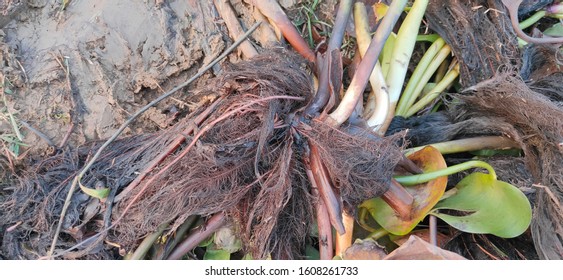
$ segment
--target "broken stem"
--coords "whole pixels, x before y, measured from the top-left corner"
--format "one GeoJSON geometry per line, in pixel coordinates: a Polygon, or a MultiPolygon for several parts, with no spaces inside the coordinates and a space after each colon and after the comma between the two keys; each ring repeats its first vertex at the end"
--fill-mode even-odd
{"type": "Polygon", "coordinates": [[[406,220],[410,218],[414,200],[413,196],[396,180],[392,179],[389,189],[381,197],[402,219],[406,220]]]}
{"type": "Polygon", "coordinates": [[[258,8],[262,14],[269,18],[271,22],[280,29],[283,35],[294,49],[309,61],[314,62],[316,58],[315,55],[293,24],[289,19],[281,7],[279,6],[278,1],[272,0],[246,0],[244,1],[258,8]]]}
{"type": "MultiPolygon", "coordinates": [[[[235,13],[228,0],[214,0],[215,6],[220,15],[223,19],[231,37],[234,40],[242,36],[244,32],[239,22],[235,13]]],[[[240,49],[246,58],[250,58],[258,54],[258,53],[250,41],[245,40],[244,42],[240,44],[240,49]]]]}
{"type": "Polygon", "coordinates": [[[354,221],[354,217],[343,211],[342,214],[342,219],[345,230],[344,234],[337,234],[335,241],[335,255],[342,255],[352,244],[353,235],[354,221]]]}

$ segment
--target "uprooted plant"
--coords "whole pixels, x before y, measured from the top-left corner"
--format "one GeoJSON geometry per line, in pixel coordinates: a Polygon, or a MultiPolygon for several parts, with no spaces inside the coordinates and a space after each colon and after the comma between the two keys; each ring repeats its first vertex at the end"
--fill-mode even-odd
{"type": "MultiPolygon", "coordinates": [[[[206,247],[204,259],[226,259],[241,248],[247,258],[297,259],[305,257],[307,248],[317,247],[320,259],[330,259],[343,253],[352,243],[355,219],[378,237],[389,232],[396,235],[407,235],[426,215],[437,216],[461,231],[497,234],[503,237],[515,237],[528,228],[531,212],[528,200],[517,188],[497,180],[494,170],[484,162],[471,161],[448,167],[440,154],[468,144],[475,145],[471,149],[519,147],[513,141],[501,136],[474,138],[423,148],[406,157],[402,152],[402,134],[384,137],[394,115],[409,117],[429,106],[436,108],[435,99],[459,77],[461,61],[448,58],[452,48],[441,38],[435,38],[402,90],[428,0],[415,0],[396,35],[391,32],[407,4],[407,0],[396,0],[391,3],[371,39],[364,5],[345,0],[340,3],[331,37],[327,45],[314,54],[275,1],[248,1],[266,16],[304,59],[288,51],[278,50],[256,55],[251,45],[246,47],[250,60],[225,67],[224,72],[188,98],[189,103],[198,104],[188,116],[166,131],[114,140],[130,121],[125,123],[114,137],[104,143],[94,143],[48,158],[24,174],[10,201],[2,205],[8,225],[24,221],[4,236],[3,242],[11,256],[79,258],[115,258],[115,251],[132,259],[144,259],[152,245],[151,259],[179,259],[198,246],[206,247]],[[343,83],[343,62],[340,50],[346,26],[353,9],[355,17],[360,61],[347,90],[343,83]],[[472,173],[447,192],[445,176],[474,167],[486,167],[490,174],[472,173]],[[491,204],[503,202],[504,220],[491,214],[491,204]],[[383,229],[372,229],[363,222],[368,212],[383,229]],[[365,106],[361,100],[368,81],[373,88],[365,106]],[[315,223],[317,231],[315,241],[309,235],[315,223]],[[26,249],[26,242],[32,242],[32,250],[26,249]],[[212,241],[208,238],[221,228],[212,241]],[[334,247],[332,227],[336,230],[334,247]],[[360,219],[355,218],[359,205],[360,219]],[[51,230],[58,219],[56,232],[51,230]],[[74,193],[77,186],[84,192],[74,193]]],[[[150,103],[147,108],[175,92],[186,83],[150,103]]]]}

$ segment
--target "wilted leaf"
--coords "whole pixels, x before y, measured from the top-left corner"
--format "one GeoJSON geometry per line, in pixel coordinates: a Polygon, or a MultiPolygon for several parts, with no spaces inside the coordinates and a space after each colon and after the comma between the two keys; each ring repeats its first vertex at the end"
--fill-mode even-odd
{"type": "Polygon", "coordinates": [[[225,250],[230,253],[236,252],[240,250],[242,245],[240,239],[237,238],[234,232],[231,227],[223,227],[218,230],[215,234],[214,241],[217,249],[225,250]]]}
{"type": "Polygon", "coordinates": [[[208,248],[205,253],[203,259],[206,260],[230,260],[230,255],[231,255],[228,251],[222,250],[216,250],[210,249],[208,248]]]}
{"type": "MultiPolygon", "coordinates": [[[[401,218],[382,198],[374,198],[366,201],[359,206],[366,208],[375,220],[386,230],[395,235],[404,235],[410,232],[427,214],[440,199],[444,193],[447,183],[447,175],[425,183],[406,187],[406,190],[413,196],[414,200],[410,218],[406,219],[401,218]]],[[[433,147],[427,146],[419,151],[407,156],[425,172],[430,172],[446,168],[446,164],[440,152],[433,147]]]]}
{"type": "Polygon", "coordinates": [[[352,246],[347,249],[342,255],[342,260],[380,260],[384,259],[387,255],[383,247],[377,244],[374,240],[370,238],[365,240],[357,239],[352,246]]]}
{"type": "Polygon", "coordinates": [[[530,224],[532,215],[530,203],[524,194],[517,188],[505,182],[496,180],[488,174],[476,172],[467,176],[456,185],[457,192],[453,195],[439,202],[430,214],[437,216],[452,226],[464,232],[477,233],[487,233],[506,238],[516,237],[524,232],[530,224]],[[457,211],[455,216],[437,210],[453,210],[457,211]]]}
{"type": "Polygon", "coordinates": [[[373,10],[376,17],[376,21],[378,21],[379,22],[386,14],[389,7],[386,4],[382,3],[377,3],[373,5],[373,10]]]}
{"type": "Polygon", "coordinates": [[[385,257],[384,260],[464,260],[466,259],[457,254],[450,251],[444,250],[429,243],[416,236],[412,235],[405,243],[385,257]]]}
{"type": "Polygon", "coordinates": [[[79,182],[79,186],[83,192],[92,197],[100,199],[100,200],[105,198],[109,195],[110,191],[110,189],[108,188],[95,188],[97,189],[88,188],[81,184],[80,180],[79,182]]]}

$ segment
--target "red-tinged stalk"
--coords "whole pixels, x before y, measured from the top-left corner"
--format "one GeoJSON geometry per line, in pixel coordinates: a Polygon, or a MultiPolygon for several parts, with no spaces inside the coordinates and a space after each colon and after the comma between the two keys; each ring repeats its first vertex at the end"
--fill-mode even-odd
{"type": "Polygon", "coordinates": [[[283,35],[294,49],[309,61],[314,62],[316,58],[315,55],[307,43],[300,34],[296,28],[279,5],[277,0],[246,0],[244,1],[256,7],[281,31],[283,35]]]}
{"type": "Polygon", "coordinates": [[[377,30],[365,55],[365,59],[363,59],[358,68],[342,101],[335,111],[331,113],[327,121],[335,126],[339,126],[345,122],[352,113],[357,103],[360,99],[365,88],[368,82],[369,77],[378,60],[379,55],[383,47],[384,43],[389,36],[394,26],[406,5],[407,0],[396,0],[392,2],[386,15],[381,22],[377,30]]]}
{"type": "Polygon", "coordinates": [[[411,218],[410,217],[414,200],[411,194],[406,191],[406,190],[400,183],[393,179],[391,182],[389,190],[382,195],[381,197],[390,207],[394,209],[401,218],[406,220],[411,218]]]}
{"type": "MultiPolygon", "coordinates": [[[[324,109],[326,110],[331,109],[326,106],[331,96],[330,87],[331,72],[330,68],[333,64],[333,60],[341,58],[332,56],[338,52],[332,52],[335,50],[339,50],[344,36],[346,26],[350,16],[352,5],[354,1],[348,0],[344,0],[340,2],[335,22],[328,45],[327,51],[325,53],[322,57],[322,64],[319,60],[318,62],[321,68],[319,80],[319,87],[312,101],[307,106],[305,109],[305,115],[314,116],[324,109]]],[[[340,94],[337,92],[332,92],[333,95],[340,94]]]]}
{"type": "Polygon", "coordinates": [[[314,175],[309,165],[307,164],[306,173],[310,182],[311,182],[313,195],[316,199],[316,213],[318,233],[319,244],[319,248],[320,260],[331,260],[334,255],[333,245],[332,230],[329,213],[327,208],[323,200],[320,196],[314,175]]]}
{"type": "Polygon", "coordinates": [[[334,192],[331,180],[327,170],[323,164],[317,147],[313,144],[309,142],[310,156],[309,160],[314,179],[321,198],[324,202],[329,215],[332,226],[336,229],[337,233],[341,235],[345,233],[345,228],[342,219],[342,209],[340,200],[334,192]]]}
{"type": "MultiPolygon", "coordinates": [[[[387,87],[380,64],[377,62],[369,78],[372,89],[370,96],[367,103],[365,112],[369,113],[367,117],[367,124],[376,130],[384,123],[389,107],[389,97],[387,91],[387,87]]],[[[357,2],[354,7],[354,17],[355,21],[356,37],[360,54],[363,58],[369,46],[371,40],[371,36],[369,30],[369,23],[367,13],[365,6],[362,2],[357,2]]]]}
{"type": "Polygon", "coordinates": [[[202,242],[211,236],[216,231],[226,223],[226,218],[224,213],[217,213],[212,216],[206,223],[195,232],[190,235],[173,250],[169,256],[167,260],[177,260],[182,258],[186,254],[196,247],[202,242]]]}
{"type": "Polygon", "coordinates": [[[502,0],[502,2],[509,12],[510,17],[512,26],[518,37],[523,40],[529,43],[544,44],[559,44],[563,43],[563,37],[549,38],[536,38],[528,36],[527,34],[523,32],[519,25],[518,18],[518,8],[522,1],[523,0],[502,0]]]}

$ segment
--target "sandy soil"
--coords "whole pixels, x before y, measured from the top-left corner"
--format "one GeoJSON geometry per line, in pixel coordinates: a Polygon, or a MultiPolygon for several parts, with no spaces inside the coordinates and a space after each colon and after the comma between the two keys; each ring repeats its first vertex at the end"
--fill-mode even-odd
{"type": "MultiPolygon", "coordinates": [[[[19,120],[25,121],[59,145],[74,122],[74,128],[70,138],[71,145],[91,140],[108,138],[132,112],[157,96],[193,75],[201,66],[216,57],[225,47],[223,28],[211,1],[144,1],[126,0],[116,1],[104,0],[96,1],[74,0],[63,10],[59,1],[31,0],[27,1],[2,1],[3,12],[0,21],[3,33],[0,38],[0,61],[7,86],[14,93],[6,95],[9,108],[19,120]]],[[[126,134],[167,127],[173,112],[184,109],[186,104],[181,101],[184,91],[145,114],[126,134]]],[[[23,127],[24,143],[30,144],[32,151],[47,148],[46,142],[23,127]]],[[[7,122],[1,122],[0,133],[8,133],[11,128],[7,122]]]]}

